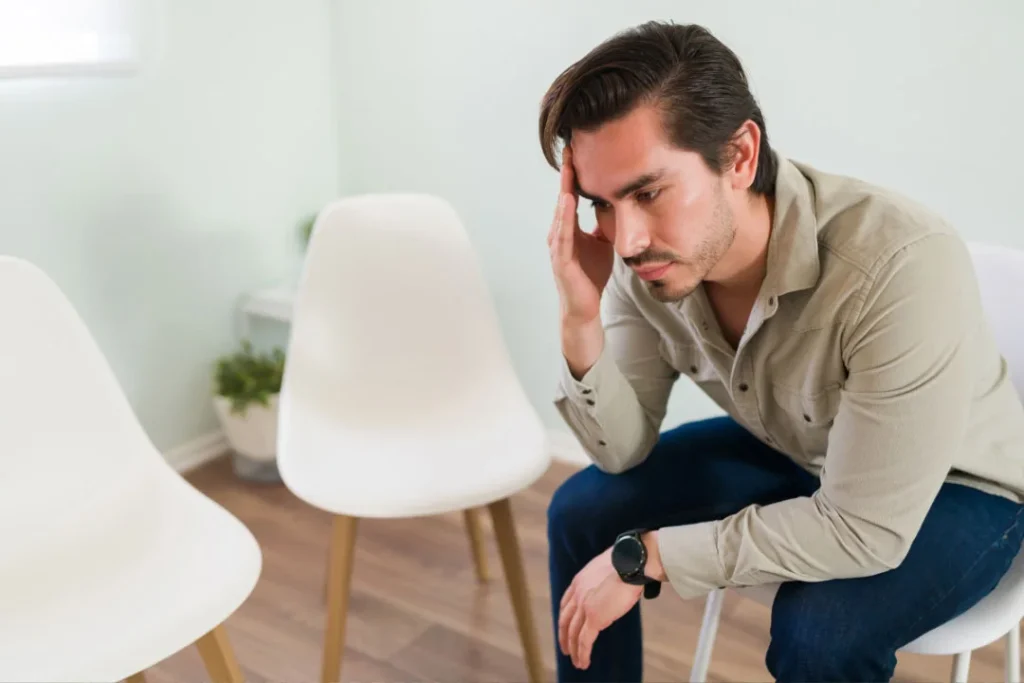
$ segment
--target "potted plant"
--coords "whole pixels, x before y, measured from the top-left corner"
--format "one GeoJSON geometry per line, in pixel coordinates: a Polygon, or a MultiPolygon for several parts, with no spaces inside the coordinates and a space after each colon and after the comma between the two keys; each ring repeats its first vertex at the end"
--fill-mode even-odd
{"type": "Polygon", "coordinates": [[[243,477],[255,479],[276,479],[276,444],[278,413],[278,402],[284,370],[285,352],[278,347],[267,353],[256,353],[250,341],[244,340],[239,351],[218,359],[216,365],[214,407],[229,446],[236,453],[235,470],[243,477]]]}

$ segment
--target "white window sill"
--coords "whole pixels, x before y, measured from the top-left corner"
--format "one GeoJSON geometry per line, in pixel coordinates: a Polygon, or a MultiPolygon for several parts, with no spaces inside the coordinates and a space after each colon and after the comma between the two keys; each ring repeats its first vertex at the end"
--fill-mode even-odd
{"type": "Polygon", "coordinates": [[[104,76],[123,76],[135,74],[137,70],[137,64],[132,61],[95,62],[42,64],[36,65],[0,65],[0,80],[9,79],[50,78],[104,76]]]}

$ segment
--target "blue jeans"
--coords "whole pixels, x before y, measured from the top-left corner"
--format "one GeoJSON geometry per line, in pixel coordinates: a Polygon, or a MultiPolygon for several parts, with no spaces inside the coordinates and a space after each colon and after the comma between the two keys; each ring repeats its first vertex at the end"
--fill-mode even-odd
{"type": "MultiPolygon", "coordinates": [[[[904,562],[898,568],[870,577],[809,583],[783,583],[773,605],[766,665],[777,681],[883,681],[892,678],[898,648],[967,610],[991,591],[1007,570],[1024,541],[1023,505],[958,484],[944,484],[904,562]]],[[[728,417],[690,423],[664,433],[646,461],[621,475],[609,475],[592,466],[569,477],[554,494],[548,512],[550,578],[555,625],[559,601],[575,575],[588,561],[611,545],[618,533],[636,527],[658,528],[724,518],[751,504],[766,504],[812,494],[819,486],[818,479],[758,440],[728,417]]],[[[642,640],[639,604],[597,637],[588,671],[579,670],[560,651],[556,653],[558,681],[640,681],[642,673],[642,640]]],[[[679,642],[680,649],[697,644],[679,642]]]]}

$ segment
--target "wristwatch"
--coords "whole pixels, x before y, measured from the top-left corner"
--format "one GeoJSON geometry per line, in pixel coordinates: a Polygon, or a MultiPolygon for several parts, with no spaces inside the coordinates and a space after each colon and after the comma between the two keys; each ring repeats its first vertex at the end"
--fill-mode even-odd
{"type": "Polygon", "coordinates": [[[612,549],[611,557],[613,566],[623,582],[633,585],[644,585],[644,598],[653,599],[659,595],[661,587],[661,582],[645,575],[644,571],[648,556],[647,550],[641,537],[647,530],[637,529],[624,532],[618,535],[612,549]]]}

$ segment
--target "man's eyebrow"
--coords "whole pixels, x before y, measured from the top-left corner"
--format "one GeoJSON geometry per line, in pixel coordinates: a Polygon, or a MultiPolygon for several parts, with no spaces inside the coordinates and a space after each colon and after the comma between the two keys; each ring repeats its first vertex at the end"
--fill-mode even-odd
{"type": "MultiPolygon", "coordinates": [[[[661,179],[665,174],[665,169],[659,169],[659,170],[644,174],[631,181],[616,191],[615,195],[617,199],[621,199],[636,191],[661,179]]],[[[607,200],[586,191],[581,187],[577,180],[576,185],[576,190],[579,195],[589,200],[607,203],[607,200]]]]}

